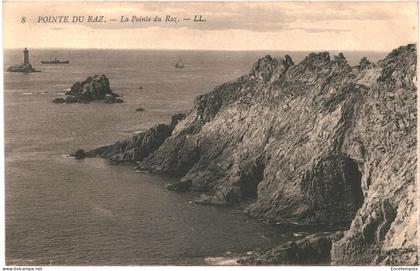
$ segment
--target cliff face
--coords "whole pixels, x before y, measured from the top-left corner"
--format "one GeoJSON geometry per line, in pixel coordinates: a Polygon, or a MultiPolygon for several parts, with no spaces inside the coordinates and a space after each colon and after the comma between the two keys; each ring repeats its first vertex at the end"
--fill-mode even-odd
{"type": "Polygon", "coordinates": [[[142,160],[155,151],[156,151],[171,134],[176,124],[185,117],[185,114],[180,113],[173,116],[170,125],[162,124],[158,124],[151,128],[136,135],[129,139],[120,141],[112,145],[98,148],[85,153],[84,156],[93,157],[101,157],[106,158],[115,163],[133,163],[142,160]]]}
{"type": "MultiPolygon", "coordinates": [[[[417,260],[417,209],[415,180],[416,160],[416,45],[408,45],[394,50],[384,59],[374,64],[363,58],[358,66],[350,67],[342,53],[332,59],[328,53],[311,54],[298,64],[294,64],[291,58],[278,59],[267,56],[259,60],[247,75],[218,87],[210,93],[197,97],[192,111],[174,127],[157,148],[142,155],[128,155],[124,148],[112,156],[139,163],[139,169],[179,176],[180,182],[171,188],[175,190],[195,189],[204,193],[196,202],[206,204],[234,204],[255,199],[245,210],[249,215],[275,222],[332,227],[349,227],[342,238],[332,243],[331,258],[333,264],[415,264],[417,260]]],[[[115,145],[101,148],[102,150],[115,149],[115,145]]]]}

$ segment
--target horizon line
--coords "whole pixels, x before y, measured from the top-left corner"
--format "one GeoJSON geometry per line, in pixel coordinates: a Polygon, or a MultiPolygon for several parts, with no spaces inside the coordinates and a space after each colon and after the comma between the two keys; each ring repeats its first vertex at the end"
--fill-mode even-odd
{"type": "MultiPolygon", "coordinates": [[[[317,52],[340,51],[347,52],[351,51],[356,52],[377,52],[379,53],[391,51],[401,46],[390,49],[381,49],[377,50],[373,49],[365,49],[367,50],[359,49],[311,49],[299,50],[277,49],[190,49],[184,48],[180,49],[174,48],[116,48],[106,48],[90,47],[82,48],[60,47],[50,47],[46,48],[40,47],[9,47],[7,48],[3,47],[3,50],[20,50],[26,48],[33,50],[122,50],[120,51],[127,50],[152,51],[203,51],[226,52],[257,52],[272,51],[295,52],[317,52]]],[[[405,46],[409,44],[416,44],[416,42],[400,45],[405,46]]]]}

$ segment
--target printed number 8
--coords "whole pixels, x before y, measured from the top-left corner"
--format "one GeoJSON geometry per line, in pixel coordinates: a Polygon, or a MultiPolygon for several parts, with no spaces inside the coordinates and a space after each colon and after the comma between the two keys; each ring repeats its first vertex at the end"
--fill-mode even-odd
{"type": "Polygon", "coordinates": [[[26,17],[22,17],[21,19],[21,23],[25,23],[26,21],[26,17]]]}

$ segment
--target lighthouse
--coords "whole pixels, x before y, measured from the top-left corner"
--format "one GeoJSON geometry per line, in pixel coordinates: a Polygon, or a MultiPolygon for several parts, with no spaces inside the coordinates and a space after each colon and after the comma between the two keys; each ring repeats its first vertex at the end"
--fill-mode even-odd
{"type": "Polygon", "coordinates": [[[7,71],[10,72],[28,73],[37,72],[41,72],[39,71],[34,69],[30,63],[29,60],[29,51],[26,47],[23,52],[24,54],[24,63],[22,64],[15,65],[8,67],[7,71]]]}
{"type": "Polygon", "coordinates": [[[23,52],[24,52],[24,65],[29,65],[29,52],[27,48],[25,48],[23,52]]]}

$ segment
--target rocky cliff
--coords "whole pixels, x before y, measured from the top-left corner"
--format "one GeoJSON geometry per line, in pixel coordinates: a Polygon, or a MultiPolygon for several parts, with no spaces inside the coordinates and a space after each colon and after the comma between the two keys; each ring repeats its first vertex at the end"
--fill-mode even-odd
{"type": "Polygon", "coordinates": [[[381,61],[372,63],[364,57],[358,66],[351,67],[342,53],[332,58],[327,52],[313,53],[297,64],[287,55],[283,58],[264,57],[254,64],[249,74],[216,88],[211,92],[196,98],[193,109],[183,119],[179,118],[161,133],[156,126],[149,131],[150,135],[143,135],[91,152],[114,160],[136,162],[139,169],[178,176],[181,180],[170,188],[180,191],[191,189],[203,191],[197,203],[229,205],[246,202],[248,215],[272,222],[311,225],[328,229],[343,227],[347,229],[340,238],[329,238],[330,245],[322,245],[330,255],[332,264],[385,264],[396,265],[417,263],[416,148],[416,45],[407,45],[394,50],[381,61]],[[149,141],[154,148],[147,148],[149,141]]]}
{"type": "MultiPolygon", "coordinates": [[[[112,162],[116,164],[121,163],[134,163],[142,160],[158,149],[171,134],[177,123],[185,117],[185,114],[180,113],[172,116],[172,120],[170,124],[158,124],[149,129],[138,134],[129,139],[122,140],[110,146],[105,146],[86,152],[83,151],[83,157],[101,157],[109,159],[112,162]]],[[[77,157],[77,154],[73,155],[77,157]]]]}
{"type": "Polygon", "coordinates": [[[120,96],[116,94],[111,90],[109,80],[105,75],[93,75],[95,76],[90,76],[85,80],[81,82],[77,82],[72,85],[69,91],[67,91],[63,97],[59,97],[53,100],[54,103],[86,103],[90,102],[94,100],[104,100],[104,103],[120,103],[124,101],[118,97],[120,96]]]}

